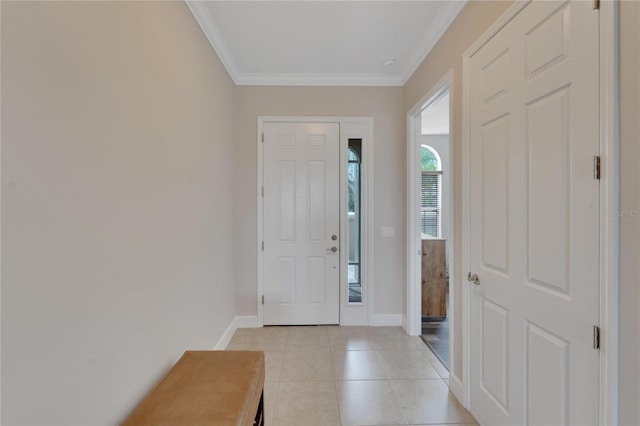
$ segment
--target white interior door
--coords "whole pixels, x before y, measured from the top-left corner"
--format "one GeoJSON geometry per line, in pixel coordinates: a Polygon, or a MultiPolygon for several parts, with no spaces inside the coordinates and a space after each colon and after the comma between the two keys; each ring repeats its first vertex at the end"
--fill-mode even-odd
{"type": "Polygon", "coordinates": [[[599,154],[599,97],[598,12],[586,1],[533,1],[495,36],[471,57],[470,64],[470,198],[470,270],[479,276],[479,285],[471,284],[471,409],[480,422],[487,425],[592,425],[598,423],[598,351],[593,348],[593,326],[598,324],[599,278],[599,181],[594,179],[593,156],[599,154]]]}
{"type": "Polygon", "coordinates": [[[263,128],[264,136],[264,289],[264,325],[339,324],[340,218],[339,201],[340,197],[339,127],[339,123],[265,123],[263,128]]]}

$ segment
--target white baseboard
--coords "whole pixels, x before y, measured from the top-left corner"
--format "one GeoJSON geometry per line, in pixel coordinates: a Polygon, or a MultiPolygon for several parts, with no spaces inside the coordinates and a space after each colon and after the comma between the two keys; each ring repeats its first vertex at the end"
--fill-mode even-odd
{"type": "Polygon", "coordinates": [[[464,403],[463,383],[458,377],[451,373],[450,372],[449,379],[449,386],[451,391],[465,408],[468,408],[467,404],[464,403]]]}
{"type": "MultiPolygon", "coordinates": [[[[215,346],[213,350],[224,350],[227,346],[237,329],[244,328],[255,328],[259,327],[257,316],[236,316],[231,322],[215,346]]],[[[406,318],[401,314],[380,314],[372,316],[370,326],[401,326],[406,329],[406,318]]],[[[351,325],[367,325],[365,324],[348,324],[351,325]]]]}
{"type": "Polygon", "coordinates": [[[369,324],[365,321],[341,321],[340,326],[368,326],[369,324]]]}
{"type": "Polygon", "coordinates": [[[258,322],[258,317],[256,316],[236,316],[235,320],[236,326],[236,328],[255,328],[259,327],[258,322]]]}
{"type": "Polygon", "coordinates": [[[242,328],[258,328],[258,321],[257,316],[236,316],[231,322],[215,346],[213,350],[224,350],[227,346],[232,338],[237,329],[242,328]]]}
{"type": "Polygon", "coordinates": [[[375,314],[371,316],[370,326],[402,326],[403,324],[402,314],[375,314]]]}
{"type": "Polygon", "coordinates": [[[407,327],[407,319],[406,315],[402,315],[402,327],[407,334],[408,334],[407,327]]]}
{"type": "Polygon", "coordinates": [[[221,337],[215,346],[213,350],[223,350],[227,347],[237,328],[236,325],[236,317],[230,323],[221,337]]]}

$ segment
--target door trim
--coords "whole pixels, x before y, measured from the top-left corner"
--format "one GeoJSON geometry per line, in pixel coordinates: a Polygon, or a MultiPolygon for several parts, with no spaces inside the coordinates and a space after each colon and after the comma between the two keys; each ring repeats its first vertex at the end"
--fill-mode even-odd
{"type": "Polygon", "coordinates": [[[373,207],[374,182],[373,151],[374,141],[372,117],[332,117],[316,116],[312,117],[290,116],[257,116],[257,182],[256,193],[258,210],[257,215],[257,239],[256,243],[257,253],[257,314],[258,327],[264,326],[264,311],[262,303],[264,288],[263,276],[264,270],[264,258],[261,246],[264,236],[264,209],[262,191],[264,176],[262,133],[265,123],[271,122],[288,123],[337,123],[340,127],[340,202],[340,247],[348,247],[346,190],[347,184],[346,165],[348,138],[362,138],[362,167],[361,171],[362,227],[362,269],[363,303],[350,305],[346,303],[347,279],[348,250],[340,250],[340,325],[372,325],[374,293],[373,258],[374,248],[373,207]]]}
{"type": "Polygon", "coordinates": [[[618,339],[619,327],[618,323],[619,301],[618,297],[619,287],[619,224],[620,220],[618,215],[607,216],[606,212],[619,208],[619,109],[619,59],[618,55],[619,37],[619,1],[605,1],[600,3],[599,21],[600,25],[600,146],[603,170],[601,184],[600,261],[601,280],[600,297],[600,325],[604,339],[601,343],[600,366],[600,425],[618,424],[618,363],[619,343],[618,339]]]}
{"type": "MultiPolygon", "coordinates": [[[[619,239],[619,220],[616,215],[607,216],[606,212],[619,208],[619,168],[618,67],[618,19],[619,3],[614,1],[602,1],[599,9],[600,73],[600,150],[603,171],[600,185],[600,299],[599,303],[601,336],[599,375],[599,424],[604,426],[618,423],[618,343],[619,239]]],[[[462,183],[462,208],[463,216],[462,231],[463,255],[462,259],[463,273],[469,270],[470,262],[470,188],[469,181],[470,151],[470,96],[469,89],[470,77],[469,68],[471,57],[519,13],[526,7],[531,0],[521,0],[516,2],[475,42],[463,53],[463,112],[462,135],[463,140],[462,183]]],[[[467,282],[462,282],[463,310],[463,384],[462,395],[454,391],[465,407],[471,410],[470,403],[470,288],[467,282]]]]}

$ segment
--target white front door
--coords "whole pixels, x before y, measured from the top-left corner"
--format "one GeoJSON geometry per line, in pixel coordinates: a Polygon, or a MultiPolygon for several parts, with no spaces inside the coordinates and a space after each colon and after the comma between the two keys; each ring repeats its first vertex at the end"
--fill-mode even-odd
{"type": "Polygon", "coordinates": [[[594,178],[594,156],[599,154],[599,97],[598,14],[589,1],[533,1],[470,58],[470,259],[471,273],[478,275],[479,285],[471,284],[471,409],[481,423],[487,425],[593,425],[598,423],[598,351],[593,348],[593,326],[598,324],[599,286],[599,181],[594,178]]]}
{"type": "Polygon", "coordinates": [[[264,321],[266,325],[339,324],[340,226],[339,205],[340,196],[339,123],[264,123],[264,138],[264,321]]]}

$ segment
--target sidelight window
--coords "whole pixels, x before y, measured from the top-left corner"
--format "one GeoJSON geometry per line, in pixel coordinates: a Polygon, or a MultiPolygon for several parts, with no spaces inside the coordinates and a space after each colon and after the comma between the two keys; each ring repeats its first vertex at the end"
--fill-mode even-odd
{"type": "Polygon", "coordinates": [[[362,303],[363,299],[362,294],[362,276],[361,253],[361,153],[362,143],[361,139],[349,139],[347,179],[348,181],[348,231],[349,235],[348,270],[348,303],[362,303]]]}

